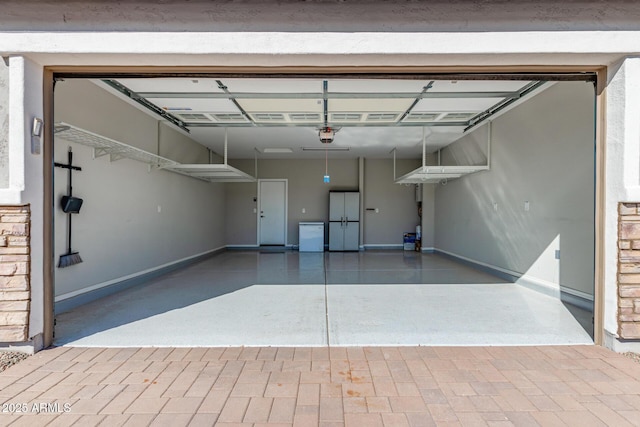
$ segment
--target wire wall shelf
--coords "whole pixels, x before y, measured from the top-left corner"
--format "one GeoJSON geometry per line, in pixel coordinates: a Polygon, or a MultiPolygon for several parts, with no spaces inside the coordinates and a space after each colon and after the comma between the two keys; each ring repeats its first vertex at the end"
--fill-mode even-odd
{"type": "Polygon", "coordinates": [[[183,164],[112,139],[63,122],[57,122],[54,127],[55,137],[64,139],[70,142],[76,143],[93,148],[93,157],[97,158],[108,155],[111,161],[115,161],[126,158],[147,164],[150,169],[162,169],[208,182],[255,182],[256,178],[226,164],[183,164]]]}

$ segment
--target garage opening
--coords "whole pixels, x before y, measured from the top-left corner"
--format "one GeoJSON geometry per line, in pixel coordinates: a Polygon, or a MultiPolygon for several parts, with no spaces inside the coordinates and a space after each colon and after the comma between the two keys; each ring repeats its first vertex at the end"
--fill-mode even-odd
{"type": "Polygon", "coordinates": [[[325,345],[483,345],[578,344],[593,343],[595,188],[595,76],[588,74],[258,76],[224,75],[119,75],[59,75],[54,91],[54,186],[56,343],[62,345],[112,346],[325,345]],[[69,196],[83,201],[80,210],[62,209],[69,196]]]}

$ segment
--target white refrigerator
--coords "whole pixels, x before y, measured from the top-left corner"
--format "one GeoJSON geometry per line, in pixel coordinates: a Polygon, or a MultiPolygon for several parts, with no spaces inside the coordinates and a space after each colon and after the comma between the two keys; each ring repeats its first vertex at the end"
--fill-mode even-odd
{"type": "Polygon", "coordinates": [[[339,192],[330,192],[329,211],[329,251],[359,251],[359,231],[360,201],[359,192],[339,192]]]}

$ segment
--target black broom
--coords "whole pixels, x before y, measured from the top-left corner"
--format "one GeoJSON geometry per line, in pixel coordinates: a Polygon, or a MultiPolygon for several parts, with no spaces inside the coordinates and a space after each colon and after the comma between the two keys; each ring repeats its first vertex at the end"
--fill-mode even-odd
{"type": "Polygon", "coordinates": [[[63,268],[84,262],[83,261],[78,252],[73,252],[71,247],[72,235],[72,214],[78,213],[82,204],[82,199],[73,197],[72,194],[72,171],[74,170],[81,171],[82,169],[76,166],[72,166],[72,161],[73,157],[71,147],[69,147],[68,154],[68,164],[53,163],[57,167],[68,169],[68,195],[63,197],[61,201],[61,207],[64,212],[67,213],[67,226],[68,230],[67,241],[67,253],[60,256],[58,266],[58,268],[63,268]]]}

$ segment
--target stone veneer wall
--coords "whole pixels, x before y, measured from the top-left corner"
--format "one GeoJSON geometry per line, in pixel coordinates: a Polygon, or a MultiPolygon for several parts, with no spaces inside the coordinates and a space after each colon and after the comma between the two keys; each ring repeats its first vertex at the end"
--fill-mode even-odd
{"type": "Polygon", "coordinates": [[[640,203],[619,203],[619,229],[618,244],[619,248],[618,267],[618,335],[624,339],[640,339],[640,203]]]}
{"type": "Polygon", "coordinates": [[[28,205],[24,206],[0,206],[0,342],[10,343],[17,342],[23,342],[28,340],[28,324],[30,308],[30,219],[30,210],[28,205]]]}

